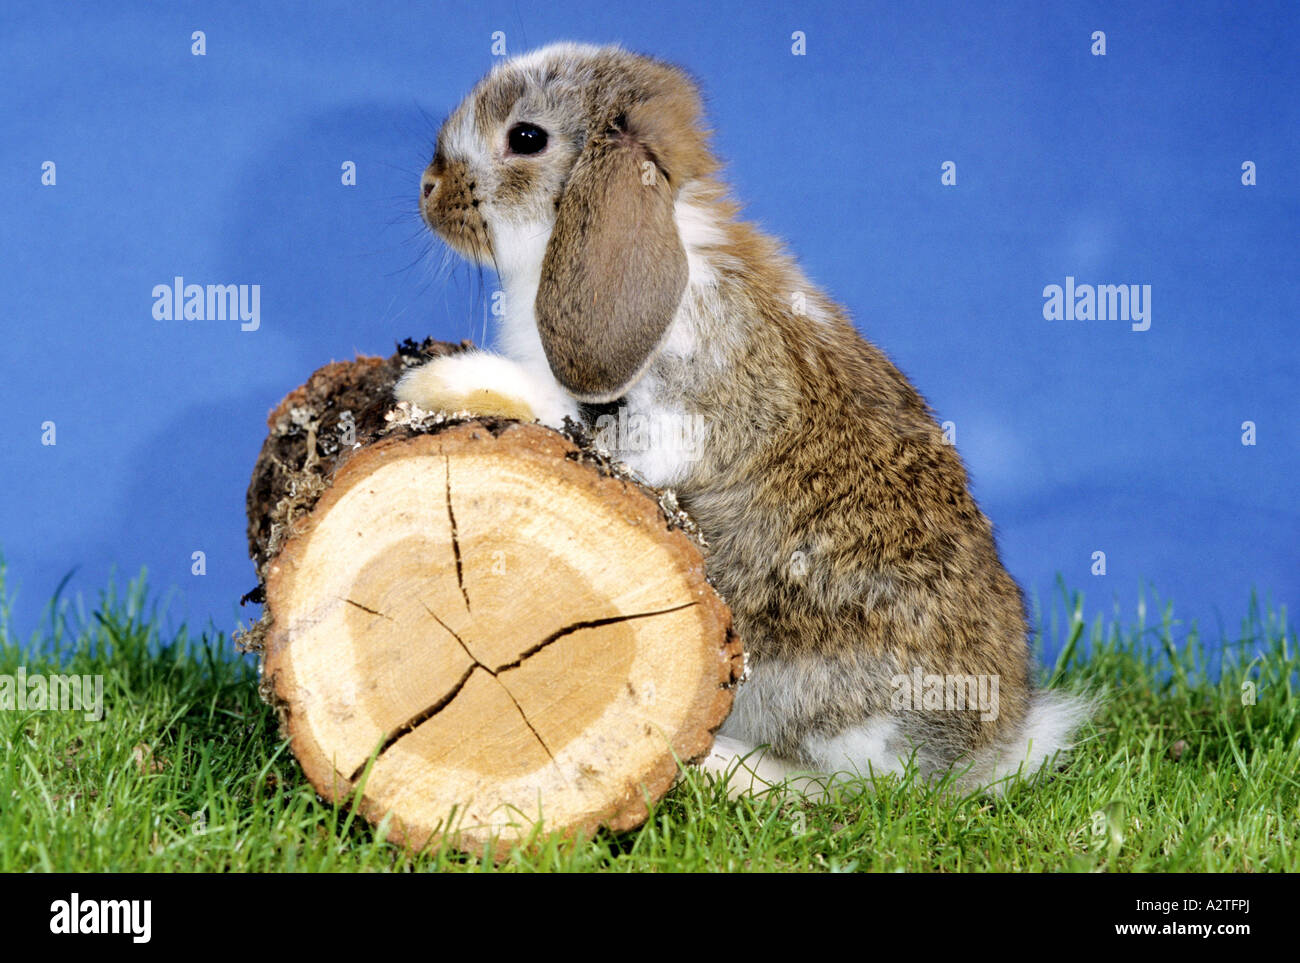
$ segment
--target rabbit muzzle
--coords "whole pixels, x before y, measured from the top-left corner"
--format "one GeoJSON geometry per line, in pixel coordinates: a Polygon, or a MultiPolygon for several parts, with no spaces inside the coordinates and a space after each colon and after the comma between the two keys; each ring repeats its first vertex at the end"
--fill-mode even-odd
{"type": "Polygon", "coordinates": [[[426,224],[460,254],[476,262],[490,260],[492,250],[489,232],[480,209],[481,198],[477,191],[478,185],[469,173],[465,162],[436,157],[422,174],[420,192],[420,213],[426,224]]]}

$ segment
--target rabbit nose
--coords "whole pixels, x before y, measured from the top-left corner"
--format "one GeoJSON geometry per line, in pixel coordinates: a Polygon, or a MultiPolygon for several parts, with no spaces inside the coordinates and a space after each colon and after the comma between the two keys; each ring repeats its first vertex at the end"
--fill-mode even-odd
{"type": "Polygon", "coordinates": [[[436,188],[438,183],[438,178],[427,169],[423,174],[421,180],[421,195],[422,199],[427,199],[433,192],[436,188]]]}

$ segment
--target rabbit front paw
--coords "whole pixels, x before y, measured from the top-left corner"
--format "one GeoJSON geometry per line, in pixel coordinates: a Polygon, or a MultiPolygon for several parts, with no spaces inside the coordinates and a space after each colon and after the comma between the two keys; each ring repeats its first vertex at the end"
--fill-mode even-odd
{"type": "Polygon", "coordinates": [[[526,396],[529,382],[526,372],[507,359],[481,352],[470,352],[435,359],[406,373],[393,390],[397,400],[411,402],[426,410],[451,414],[467,413],[471,415],[500,417],[525,421],[534,421],[539,414],[526,396]]]}

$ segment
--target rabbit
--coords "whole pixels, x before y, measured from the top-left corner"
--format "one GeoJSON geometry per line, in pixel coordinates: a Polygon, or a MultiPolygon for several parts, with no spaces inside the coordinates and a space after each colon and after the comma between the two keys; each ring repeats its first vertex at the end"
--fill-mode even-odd
{"type": "Polygon", "coordinates": [[[495,269],[505,296],[498,355],[477,350],[436,359],[406,373],[394,389],[396,398],[430,410],[585,424],[611,453],[651,485],[672,490],[707,541],[706,573],[731,608],[749,666],[704,767],[727,779],[732,795],[786,786],[814,795],[835,779],[873,779],[914,766],[924,778],[996,792],[1013,779],[1051,770],[1092,710],[1086,698],[1035,687],[1022,592],[1000,561],[991,525],[970,495],[965,468],[922,397],[885,355],[858,333],[845,311],[810,282],[781,244],[742,219],[718,176],[697,84],[682,68],[617,47],[559,42],[495,65],[442,125],[421,185],[421,215],[433,231],[464,258],[495,269]]]}

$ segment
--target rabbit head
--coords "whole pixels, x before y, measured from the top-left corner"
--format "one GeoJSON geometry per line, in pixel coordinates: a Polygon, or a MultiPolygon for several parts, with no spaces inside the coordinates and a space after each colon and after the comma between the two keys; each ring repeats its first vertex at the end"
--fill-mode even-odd
{"type": "Polygon", "coordinates": [[[680,186],[716,169],[701,122],[701,103],[694,84],[679,68],[615,48],[557,44],[537,55],[503,62],[491,71],[448,118],[438,136],[435,155],[422,180],[421,210],[426,222],[456,250],[479,263],[492,264],[502,276],[536,278],[535,317],[538,335],[555,379],[580,402],[605,402],[622,396],[648,364],[678,309],[688,277],[687,257],[673,215],[680,186]]]}

